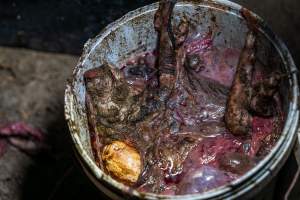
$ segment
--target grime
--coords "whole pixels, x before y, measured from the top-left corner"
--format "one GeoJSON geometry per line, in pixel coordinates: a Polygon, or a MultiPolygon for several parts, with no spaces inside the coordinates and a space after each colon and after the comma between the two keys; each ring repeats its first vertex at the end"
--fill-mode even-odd
{"type": "Polygon", "coordinates": [[[157,46],[155,50],[132,56],[124,61],[118,66],[111,66],[107,63],[88,71],[84,75],[86,87],[86,102],[91,140],[94,156],[98,166],[115,179],[142,192],[147,192],[168,195],[179,195],[201,193],[225,185],[238,178],[255,166],[269,153],[278,140],[284,123],[281,100],[278,90],[282,76],[278,71],[269,72],[264,65],[257,62],[256,56],[257,30],[249,28],[243,50],[216,46],[210,33],[196,37],[190,37],[189,21],[187,17],[182,17],[180,24],[171,24],[172,14],[176,1],[161,1],[159,8],[154,17],[154,27],[158,34],[157,46]]]}

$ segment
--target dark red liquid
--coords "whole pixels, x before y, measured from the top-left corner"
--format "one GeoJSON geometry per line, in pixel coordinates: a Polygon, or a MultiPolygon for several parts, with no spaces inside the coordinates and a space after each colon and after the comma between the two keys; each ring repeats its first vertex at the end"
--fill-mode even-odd
{"type": "MultiPolygon", "coordinates": [[[[194,143],[186,151],[181,158],[169,156],[167,164],[158,161],[158,167],[153,167],[153,172],[147,172],[155,176],[159,175],[161,176],[157,182],[162,187],[161,194],[186,194],[203,192],[223,185],[237,178],[242,175],[254,166],[265,155],[269,152],[275,143],[280,130],[274,128],[279,121],[278,117],[266,118],[254,117],[252,133],[248,136],[242,137],[235,137],[226,129],[223,123],[223,118],[226,104],[226,100],[217,104],[208,102],[202,94],[193,94],[197,98],[198,104],[191,104],[189,99],[182,100],[166,117],[174,118],[181,126],[173,134],[171,129],[165,130],[163,134],[159,132],[153,135],[160,135],[160,144],[156,144],[155,148],[163,149],[166,142],[174,142],[173,146],[180,146],[181,139],[186,135],[193,138],[198,141],[194,143]],[[173,170],[173,162],[177,162],[176,159],[180,159],[184,160],[180,166],[181,170],[173,170]],[[154,172],[161,169],[162,173],[154,172]],[[172,137],[177,138],[172,141],[172,137]]],[[[195,69],[198,79],[205,77],[213,80],[228,88],[231,86],[240,53],[237,49],[213,47],[212,42],[208,37],[200,40],[196,40],[186,45],[187,54],[197,54],[202,60],[201,66],[195,69]]],[[[144,58],[146,67],[154,68],[155,56],[153,53],[146,53],[128,61],[124,65],[123,71],[128,78],[128,83],[134,85],[139,85],[143,82],[151,81],[151,77],[143,78],[130,77],[127,73],[131,66],[138,66],[139,59],[144,58]]],[[[144,192],[153,192],[152,185],[146,182],[137,189],[144,192]]],[[[177,94],[169,100],[169,104],[180,101],[180,97],[185,94],[177,94]]],[[[152,131],[145,131],[144,134],[152,134],[158,130],[150,124],[145,128],[152,131]]],[[[175,155],[177,150],[171,148],[173,152],[175,155]]],[[[152,123],[158,123],[154,119],[152,123]]],[[[157,143],[157,140],[152,142],[157,143]]]]}
{"type": "MultiPolygon", "coordinates": [[[[179,84],[166,101],[166,110],[154,112],[141,121],[135,123],[135,136],[130,139],[132,143],[137,144],[139,152],[143,156],[144,170],[136,187],[139,191],[173,195],[200,193],[222,186],[239,177],[255,166],[274,146],[279,136],[283,121],[281,111],[278,105],[278,113],[275,117],[263,118],[254,115],[251,134],[237,138],[226,129],[224,119],[227,97],[222,91],[229,91],[233,80],[240,53],[237,49],[213,46],[211,38],[203,38],[184,44],[188,56],[196,55],[200,60],[194,68],[190,69],[198,81],[195,86],[195,90],[186,89],[184,84],[179,84]],[[213,88],[203,86],[203,84],[211,81],[217,85],[213,88]]],[[[155,52],[146,52],[140,55],[135,55],[130,59],[126,60],[120,67],[126,78],[127,83],[139,93],[147,88],[159,91],[155,66],[156,57],[155,52]]],[[[265,74],[257,73],[255,79],[261,79],[265,74]]],[[[155,110],[156,104],[152,103],[149,109],[155,110]]]]}

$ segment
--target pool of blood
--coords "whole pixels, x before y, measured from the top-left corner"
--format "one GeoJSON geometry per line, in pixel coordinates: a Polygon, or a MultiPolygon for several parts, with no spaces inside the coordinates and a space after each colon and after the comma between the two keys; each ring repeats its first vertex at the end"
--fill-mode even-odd
{"type": "MultiPolygon", "coordinates": [[[[136,124],[137,134],[142,135],[144,142],[148,144],[147,148],[139,148],[140,153],[145,156],[144,165],[144,171],[135,187],[142,192],[149,192],[170,195],[178,195],[200,193],[222,186],[240,177],[257,164],[264,156],[268,154],[278,139],[282,126],[283,120],[280,114],[269,118],[253,117],[252,130],[247,136],[236,137],[227,130],[224,123],[224,115],[227,97],[218,97],[212,98],[202,90],[192,93],[193,98],[184,90],[179,89],[167,100],[167,109],[163,112],[156,112],[143,121],[136,124]]],[[[215,47],[210,37],[192,40],[184,46],[188,55],[197,55],[201,61],[193,71],[198,80],[209,79],[229,90],[233,80],[240,53],[240,50],[224,47],[215,47]]],[[[135,55],[121,64],[121,68],[129,85],[141,91],[150,85],[154,88],[157,84],[157,71],[155,67],[156,51],[135,55]]],[[[264,74],[258,73],[257,79],[261,79],[264,74]]],[[[277,113],[281,113],[280,108],[277,113]]]]}

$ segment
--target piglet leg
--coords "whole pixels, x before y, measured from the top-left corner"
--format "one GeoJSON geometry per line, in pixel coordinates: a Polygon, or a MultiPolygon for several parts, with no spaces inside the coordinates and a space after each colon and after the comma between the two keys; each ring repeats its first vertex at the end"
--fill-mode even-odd
{"type": "Polygon", "coordinates": [[[248,111],[250,106],[251,100],[251,82],[253,73],[255,58],[255,48],[256,37],[254,33],[250,31],[247,36],[245,46],[241,54],[235,77],[233,83],[229,96],[225,116],[225,120],[227,127],[231,132],[232,134],[237,135],[243,135],[248,134],[251,128],[252,121],[252,117],[248,111]]]}
{"type": "Polygon", "coordinates": [[[175,47],[175,39],[171,29],[171,22],[173,9],[176,3],[176,0],[161,0],[159,6],[159,8],[155,15],[154,24],[155,28],[158,33],[158,56],[156,65],[159,72],[159,84],[161,89],[167,90],[170,92],[174,85],[175,77],[175,67],[176,63],[174,45],[175,47]]]}

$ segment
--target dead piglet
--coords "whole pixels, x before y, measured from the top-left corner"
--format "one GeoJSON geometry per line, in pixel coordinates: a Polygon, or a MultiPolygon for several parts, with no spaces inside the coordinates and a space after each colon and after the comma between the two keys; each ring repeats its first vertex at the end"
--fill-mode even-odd
{"type": "Polygon", "coordinates": [[[256,36],[251,30],[247,35],[245,47],[242,51],[236,73],[231,90],[230,92],[225,115],[225,120],[227,127],[231,132],[232,134],[237,135],[245,135],[249,133],[251,129],[252,117],[249,112],[249,109],[251,101],[251,85],[254,66],[255,60],[255,48],[256,36]]]}
{"type": "Polygon", "coordinates": [[[129,140],[134,138],[134,129],[130,125],[130,121],[139,116],[140,108],[139,96],[136,95],[136,91],[128,86],[124,79],[123,75],[119,69],[115,69],[105,63],[103,66],[89,70],[84,74],[84,78],[87,92],[86,93],[86,101],[88,116],[88,121],[90,130],[92,146],[94,150],[94,155],[97,162],[100,167],[103,168],[103,164],[101,158],[104,145],[108,145],[117,140],[129,140]],[[126,132],[132,134],[123,134],[126,132]]]}
{"type": "MultiPolygon", "coordinates": [[[[109,66],[105,65],[88,71],[84,74],[85,83],[87,92],[86,93],[87,96],[86,101],[88,105],[88,110],[93,117],[97,120],[98,115],[107,121],[111,121],[116,120],[116,116],[118,113],[118,106],[112,102],[111,98],[112,94],[112,91],[115,86],[114,82],[114,78],[109,66]]],[[[109,122],[104,122],[107,123],[109,122]]]]}
{"type": "Polygon", "coordinates": [[[115,69],[106,64],[102,66],[88,71],[84,74],[87,91],[87,103],[92,104],[89,106],[91,114],[96,115],[101,124],[108,127],[112,127],[113,124],[120,123],[125,123],[131,120],[137,115],[140,110],[139,98],[137,94],[135,93],[134,88],[130,88],[127,84],[124,78],[122,73],[119,69],[115,69]]]}

